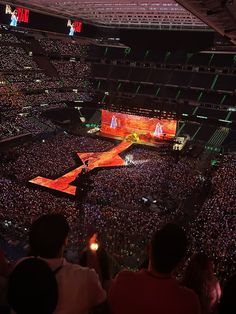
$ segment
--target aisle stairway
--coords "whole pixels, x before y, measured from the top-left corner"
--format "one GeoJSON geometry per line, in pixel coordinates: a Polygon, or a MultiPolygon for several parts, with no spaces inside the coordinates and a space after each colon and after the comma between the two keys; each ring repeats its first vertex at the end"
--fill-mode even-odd
{"type": "Polygon", "coordinates": [[[221,148],[222,145],[229,133],[229,129],[224,127],[219,127],[214,133],[208,142],[205,147],[208,150],[212,150],[218,152],[220,152],[221,148]]]}
{"type": "Polygon", "coordinates": [[[42,69],[46,74],[47,75],[51,77],[58,78],[58,74],[54,66],[51,64],[49,58],[45,56],[33,56],[34,61],[36,62],[40,69],[42,69]]]}

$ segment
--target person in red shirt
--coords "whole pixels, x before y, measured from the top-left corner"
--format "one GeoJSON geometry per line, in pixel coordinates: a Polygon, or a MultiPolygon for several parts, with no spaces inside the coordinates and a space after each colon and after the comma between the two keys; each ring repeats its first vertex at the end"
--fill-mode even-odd
{"type": "Polygon", "coordinates": [[[149,250],[149,267],[138,272],[124,271],[120,272],[116,277],[110,288],[108,299],[109,304],[112,314],[201,314],[199,298],[192,290],[181,286],[172,274],[183,258],[186,252],[187,246],[187,240],[185,232],[177,225],[169,223],[155,233],[152,239],[149,250]]]}

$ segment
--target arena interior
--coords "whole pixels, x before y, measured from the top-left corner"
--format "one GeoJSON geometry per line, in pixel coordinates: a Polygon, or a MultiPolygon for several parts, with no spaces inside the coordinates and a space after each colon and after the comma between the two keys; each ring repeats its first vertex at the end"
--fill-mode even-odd
{"type": "MultiPolygon", "coordinates": [[[[147,248],[154,233],[168,223],[178,224],[186,233],[188,238],[187,252],[175,271],[175,275],[181,283],[192,254],[205,253],[214,265],[214,273],[223,291],[224,284],[236,271],[236,43],[236,1],[197,0],[90,0],[84,1],[54,0],[0,1],[0,242],[0,276],[8,280],[16,262],[30,253],[28,237],[32,223],[44,214],[61,214],[67,219],[70,230],[65,256],[69,262],[97,269],[94,263],[104,268],[107,275],[105,288],[109,300],[109,286],[119,272],[124,269],[135,272],[148,267],[147,248]],[[83,253],[92,250],[97,263],[88,258],[84,265],[83,253]],[[96,253],[97,248],[102,248],[107,264],[96,253]]],[[[98,313],[134,313],[129,307],[126,312],[107,306],[98,313]]],[[[78,309],[78,311],[56,310],[44,313],[89,313],[78,309]]],[[[212,309],[200,313],[234,313],[212,309]]],[[[2,313],[8,313],[9,304],[2,303],[2,313]]],[[[158,310],[156,313],[185,313],[158,310]]],[[[3,290],[0,283],[0,304],[3,290]]],[[[154,313],[146,308],[142,313],[154,313]]]]}

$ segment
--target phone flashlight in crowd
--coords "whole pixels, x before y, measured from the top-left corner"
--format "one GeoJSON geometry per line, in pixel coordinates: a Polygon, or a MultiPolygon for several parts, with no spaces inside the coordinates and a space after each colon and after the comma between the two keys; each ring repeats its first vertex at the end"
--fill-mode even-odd
{"type": "Polygon", "coordinates": [[[91,251],[97,251],[99,247],[98,243],[91,243],[90,246],[91,251]]]}
{"type": "Polygon", "coordinates": [[[98,250],[99,246],[99,245],[97,241],[97,235],[96,233],[90,238],[89,242],[89,246],[90,250],[96,252],[98,250]]]}

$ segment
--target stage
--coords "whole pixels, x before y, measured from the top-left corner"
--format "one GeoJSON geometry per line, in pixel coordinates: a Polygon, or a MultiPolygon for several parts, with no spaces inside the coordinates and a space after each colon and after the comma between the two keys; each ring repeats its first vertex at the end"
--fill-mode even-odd
{"type": "Polygon", "coordinates": [[[77,177],[81,173],[82,169],[86,168],[86,171],[91,171],[96,168],[103,167],[109,167],[126,166],[126,162],[118,155],[123,152],[132,146],[134,142],[125,140],[119,144],[112,149],[106,152],[95,153],[91,152],[85,153],[76,153],[83,163],[83,165],[73,170],[54,180],[47,178],[39,176],[29,181],[31,183],[43,187],[58,191],[70,195],[75,196],[76,192],[76,186],[71,184],[77,177]]]}
{"type": "MultiPolygon", "coordinates": [[[[110,150],[106,152],[97,152],[77,153],[78,159],[79,157],[82,162],[84,164],[55,179],[52,179],[39,176],[30,180],[29,183],[36,185],[46,188],[64,193],[68,195],[75,196],[77,187],[72,182],[76,179],[79,181],[78,175],[84,170],[89,172],[96,168],[113,167],[127,166],[126,161],[118,155],[125,151],[133,145],[146,145],[154,147],[159,147],[164,145],[168,145],[171,141],[170,139],[148,137],[146,134],[145,136],[136,132],[128,133],[124,133],[124,137],[114,134],[105,133],[100,131],[92,135],[98,136],[103,138],[107,138],[111,139],[116,142],[122,141],[110,150]]],[[[92,136],[89,133],[88,136],[92,136]]]]}
{"type": "MultiPolygon", "coordinates": [[[[131,138],[130,140],[135,144],[149,146],[155,147],[159,147],[163,145],[167,145],[174,142],[172,141],[174,140],[165,138],[164,137],[156,139],[151,138],[147,140],[141,140],[143,139],[139,137],[138,140],[136,137],[136,140],[131,138]]],[[[93,135],[95,135],[101,138],[106,138],[118,141],[122,141],[125,140],[124,137],[116,135],[112,135],[107,133],[104,133],[100,131],[101,132],[97,132],[93,135]]],[[[126,138],[128,141],[127,135],[126,138]]],[[[132,136],[132,135],[133,134],[129,135],[132,136]]]]}

